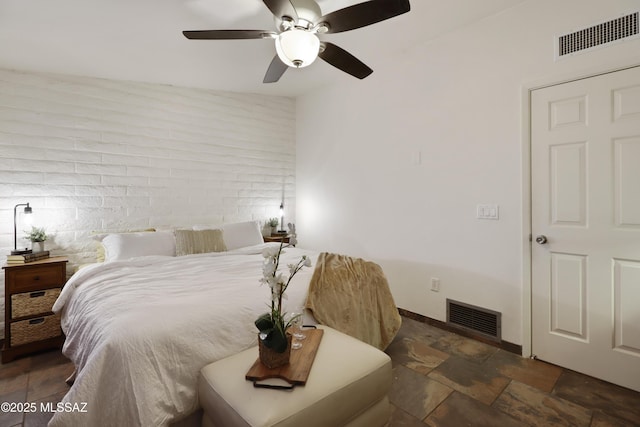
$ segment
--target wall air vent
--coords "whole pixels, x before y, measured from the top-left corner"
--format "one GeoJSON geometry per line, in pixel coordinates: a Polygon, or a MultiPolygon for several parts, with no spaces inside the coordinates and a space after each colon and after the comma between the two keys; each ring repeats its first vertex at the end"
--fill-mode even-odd
{"type": "Polygon", "coordinates": [[[447,325],[453,328],[463,330],[470,334],[497,342],[501,342],[501,313],[453,300],[447,299],[447,325]]]}
{"type": "Polygon", "coordinates": [[[580,30],[567,34],[559,36],[557,44],[557,57],[560,58],[601,46],[623,39],[635,38],[640,34],[639,19],[640,12],[635,12],[630,14],[580,30]]]}

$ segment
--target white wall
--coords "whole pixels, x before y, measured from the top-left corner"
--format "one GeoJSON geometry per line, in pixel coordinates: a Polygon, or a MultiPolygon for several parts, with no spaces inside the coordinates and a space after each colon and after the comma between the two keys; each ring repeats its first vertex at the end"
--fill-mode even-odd
{"type": "MultiPolygon", "coordinates": [[[[34,211],[34,225],[44,226],[53,237],[45,243],[53,254],[70,256],[69,274],[79,264],[95,260],[95,243],[88,237],[92,231],[213,224],[254,219],[262,221],[276,215],[284,190],[287,219],[295,212],[295,101],[289,98],[216,92],[158,85],[0,70],[0,261],[13,249],[13,208],[15,204],[29,202],[34,211]]],[[[0,323],[3,319],[4,289],[0,293],[0,323]]],[[[18,225],[19,239],[25,227],[18,225]]],[[[30,243],[18,241],[19,248],[30,243]]]]}
{"type": "Polygon", "coordinates": [[[640,9],[638,0],[532,0],[478,23],[419,46],[408,47],[402,57],[388,58],[388,62],[371,64],[375,71],[368,79],[333,87],[297,99],[297,229],[305,246],[361,256],[380,262],[387,274],[398,306],[442,321],[446,320],[446,297],[502,312],[503,340],[523,345],[523,288],[527,288],[523,270],[528,225],[524,218],[526,170],[526,139],[522,134],[527,121],[523,116],[524,89],[542,81],[549,83],[630,64],[640,64],[640,40],[636,39],[554,62],[554,37],[640,9]],[[476,220],[476,204],[499,204],[500,220],[476,220]],[[442,280],[439,294],[428,290],[431,276],[442,280]],[[421,163],[414,161],[419,152],[421,163]]]}

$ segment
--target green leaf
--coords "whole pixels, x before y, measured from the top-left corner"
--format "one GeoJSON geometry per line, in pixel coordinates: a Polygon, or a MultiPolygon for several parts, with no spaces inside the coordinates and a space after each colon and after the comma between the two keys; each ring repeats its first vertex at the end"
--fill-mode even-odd
{"type": "Polygon", "coordinates": [[[260,332],[268,332],[269,330],[273,330],[275,326],[270,313],[266,313],[262,315],[254,322],[254,323],[260,332]]]}

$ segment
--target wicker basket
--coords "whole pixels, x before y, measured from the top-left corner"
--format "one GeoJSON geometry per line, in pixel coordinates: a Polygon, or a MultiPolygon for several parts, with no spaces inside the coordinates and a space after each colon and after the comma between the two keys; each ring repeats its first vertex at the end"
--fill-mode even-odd
{"type": "Polygon", "coordinates": [[[21,317],[43,314],[51,312],[52,307],[61,292],[61,288],[54,288],[45,290],[15,294],[11,296],[11,318],[14,319],[21,317]]]}
{"type": "Polygon", "coordinates": [[[292,342],[292,335],[287,332],[287,342],[288,340],[287,348],[283,353],[279,353],[270,348],[265,346],[262,341],[258,337],[259,349],[259,358],[262,364],[271,369],[283,366],[288,364],[290,359],[291,346],[292,342]]]}
{"type": "Polygon", "coordinates": [[[60,315],[56,314],[15,322],[10,325],[11,339],[11,346],[16,346],[25,344],[36,341],[39,341],[60,336],[62,333],[60,325],[60,315]]]}

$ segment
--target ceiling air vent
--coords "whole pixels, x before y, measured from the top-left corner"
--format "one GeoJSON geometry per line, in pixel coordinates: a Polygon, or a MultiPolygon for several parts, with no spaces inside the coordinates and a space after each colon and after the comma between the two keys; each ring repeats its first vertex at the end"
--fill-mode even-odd
{"type": "Polygon", "coordinates": [[[501,340],[501,313],[453,300],[447,299],[447,325],[457,329],[461,329],[471,334],[490,339],[490,340],[500,342],[501,340]]]}
{"type": "Polygon", "coordinates": [[[559,37],[557,47],[557,57],[561,58],[576,53],[597,47],[620,40],[634,37],[640,35],[639,20],[639,12],[635,12],[616,19],[605,22],[580,30],[559,37]]]}

